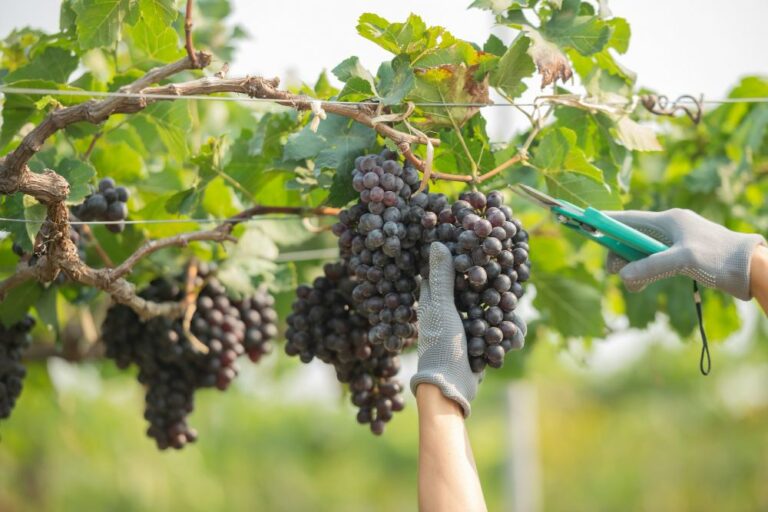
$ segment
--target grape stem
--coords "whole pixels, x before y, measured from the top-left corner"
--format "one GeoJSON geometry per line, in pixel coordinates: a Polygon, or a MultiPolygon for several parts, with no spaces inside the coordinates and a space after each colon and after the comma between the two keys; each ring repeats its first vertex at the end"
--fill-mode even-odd
{"type": "Polygon", "coordinates": [[[192,0],[187,0],[186,4],[184,28],[185,32],[185,47],[188,57],[194,68],[198,69],[202,67],[198,61],[197,56],[194,49],[192,35],[192,29],[193,25],[192,18],[192,10],[193,4],[192,0]]]}
{"type": "Polygon", "coordinates": [[[197,298],[203,286],[196,287],[195,284],[199,268],[197,259],[193,257],[187,266],[185,278],[185,295],[182,303],[184,310],[182,318],[182,327],[184,335],[189,339],[194,349],[201,353],[206,354],[209,352],[209,348],[194,335],[191,330],[191,321],[196,311],[197,298]]]}
{"type": "MultiPolygon", "coordinates": [[[[473,175],[461,175],[445,173],[432,170],[430,174],[429,178],[433,180],[437,180],[461,182],[476,185],[492,178],[512,166],[521,163],[527,163],[529,156],[528,151],[535,138],[540,132],[546,119],[551,113],[554,107],[550,106],[542,115],[538,107],[534,108],[534,113],[530,115],[526,113],[531,121],[532,125],[531,129],[525,141],[518,149],[517,153],[507,160],[484,174],[477,175],[476,168],[472,169],[473,175]]],[[[400,143],[398,148],[408,162],[418,169],[423,172],[425,168],[424,162],[414,154],[410,145],[406,143],[400,143]]]]}

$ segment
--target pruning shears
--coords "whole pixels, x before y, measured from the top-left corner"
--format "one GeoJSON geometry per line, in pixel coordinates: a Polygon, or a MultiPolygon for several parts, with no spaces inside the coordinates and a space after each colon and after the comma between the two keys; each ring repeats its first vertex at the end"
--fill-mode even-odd
{"type": "MultiPolygon", "coordinates": [[[[551,211],[559,222],[607,248],[627,261],[634,261],[668,249],[666,245],[625,224],[615,220],[593,207],[581,208],[566,201],[552,197],[524,184],[518,184],[511,187],[516,193],[551,211]]],[[[697,283],[694,279],[693,284],[693,294],[702,342],[702,348],[700,360],[700,370],[703,375],[708,375],[711,368],[711,361],[706,334],[704,330],[701,297],[697,283]]]]}
{"type": "Polygon", "coordinates": [[[611,251],[628,261],[635,261],[655,253],[669,249],[666,245],[622,223],[611,218],[593,207],[581,208],[564,200],[554,198],[522,183],[511,187],[518,194],[551,211],[559,222],[607,248],[611,251]]]}

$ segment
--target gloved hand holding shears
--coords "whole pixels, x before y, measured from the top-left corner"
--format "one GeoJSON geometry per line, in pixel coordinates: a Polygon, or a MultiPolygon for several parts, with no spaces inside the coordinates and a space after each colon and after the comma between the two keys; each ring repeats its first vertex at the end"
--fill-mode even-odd
{"type": "MultiPolygon", "coordinates": [[[[607,268],[609,272],[618,273],[630,291],[639,291],[649,284],[662,279],[678,275],[685,275],[697,282],[706,286],[719,289],[742,300],[749,300],[755,295],[765,311],[768,307],[766,276],[766,240],[760,235],[734,232],[708,220],[689,210],[673,209],[661,212],[625,211],[603,212],[590,207],[583,209],[562,200],[553,198],[525,185],[517,185],[512,189],[520,194],[551,210],[560,222],[608,248],[607,268]]],[[[697,308],[700,313],[700,297],[696,291],[697,308]]],[[[702,337],[706,351],[706,338],[702,328],[702,337]]]]}

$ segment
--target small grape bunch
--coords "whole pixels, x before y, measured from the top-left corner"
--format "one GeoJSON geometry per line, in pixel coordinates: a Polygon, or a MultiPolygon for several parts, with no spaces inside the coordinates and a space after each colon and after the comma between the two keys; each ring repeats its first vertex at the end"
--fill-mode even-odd
{"type": "Polygon", "coordinates": [[[112,233],[120,233],[126,228],[123,221],[127,218],[128,210],[126,203],[130,196],[129,191],[124,186],[117,186],[112,178],[106,177],[99,182],[97,191],[86,197],[83,203],[72,208],[72,213],[82,221],[109,221],[105,226],[112,233]]]}
{"type": "Polygon", "coordinates": [[[457,308],[462,317],[467,338],[472,371],[480,372],[488,365],[494,368],[502,367],[506,352],[520,349],[524,346],[525,324],[514,311],[524,293],[523,283],[530,278],[528,234],[508,206],[504,205],[502,193],[495,191],[486,196],[477,191],[461,194],[460,199],[438,213],[428,212],[430,223],[437,222],[437,239],[446,244],[454,255],[455,280],[455,300],[457,308]]]}
{"type": "MultiPolygon", "coordinates": [[[[196,299],[194,313],[186,326],[184,319],[159,316],[143,322],[133,310],[123,305],[114,305],[108,311],[102,329],[102,337],[106,346],[106,354],[121,370],[135,364],[138,368],[138,380],[147,387],[145,417],[149,423],[147,435],[155,440],[159,449],[175,448],[179,449],[196,440],[197,433],[186,421],[194,406],[194,394],[197,389],[214,387],[222,391],[228,388],[239,372],[237,359],[246,353],[255,361],[270,350],[272,341],[277,334],[275,312],[272,308],[273,300],[264,289],[259,291],[253,296],[239,299],[229,296],[225,287],[215,276],[215,266],[199,262],[193,286],[200,291],[196,299]],[[200,344],[204,344],[207,350],[200,350],[200,344]]],[[[157,278],[138,294],[143,298],[155,302],[183,300],[185,293],[182,286],[186,284],[183,276],[176,279],[157,278]]]]}

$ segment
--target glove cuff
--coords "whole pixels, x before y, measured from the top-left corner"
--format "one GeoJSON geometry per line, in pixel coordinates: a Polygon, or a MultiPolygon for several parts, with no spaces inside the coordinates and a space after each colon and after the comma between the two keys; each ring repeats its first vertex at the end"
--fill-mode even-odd
{"type": "MultiPolygon", "coordinates": [[[[410,385],[412,392],[415,396],[418,385],[424,383],[432,384],[438,387],[446,398],[453,400],[461,406],[463,412],[464,418],[468,418],[471,413],[471,408],[470,403],[467,397],[474,398],[476,391],[476,383],[473,389],[468,389],[462,390],[456,385],[447,381],[445,377],[442,373],[431,371],[420,371],[411,378],[410,385]]],[[[467,387],[473,387],[470,383],[467,387]]]]}
{"type": "Polygon", "coordinates": [[[766,245],[766,241],[763,236],[755,234],[751,234],[742,236],[734,248],[724,267],[724,272],[722,284],[718,287],[724,290],[740,300],[749,301],[752,297],[750,286],[750,281],[751,263],[752,255],[756,247],[760,245],[766,245]]]}

